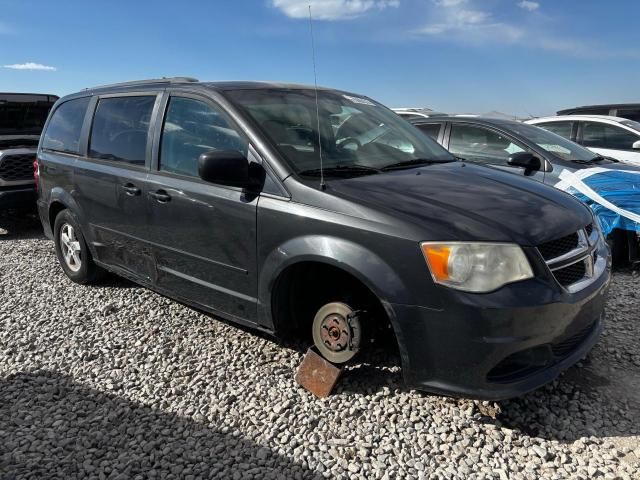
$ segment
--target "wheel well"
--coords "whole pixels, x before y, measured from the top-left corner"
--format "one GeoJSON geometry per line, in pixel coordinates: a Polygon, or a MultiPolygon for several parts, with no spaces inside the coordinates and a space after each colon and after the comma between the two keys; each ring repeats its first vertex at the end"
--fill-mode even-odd
{"type": "Polygon", "coordinates": [[[396,347],[397,343],[387,314],[380,300],[366,285],[353,275],[337,267],[319,262],[302,262],[289,267],[280,274],[275,284],[272,294],[272,310],[275,326],[278,334],[290,339],[312,342],[311,325],[316,312],[327,303],[340,300],[355,309],[364,311],[362,321],[369,333],[370,340],[381,338],[380,333],[385,332],[385,338],[392,337],[396,347]]]}
{"type": "Polygon", "coordinates": [[[50,205],[49,210],[49,224],[51,228],[52,233],[53,232],[56,218],[61,211],[67,208],[65,205],[59,202],[54,202],[50,205]]]}

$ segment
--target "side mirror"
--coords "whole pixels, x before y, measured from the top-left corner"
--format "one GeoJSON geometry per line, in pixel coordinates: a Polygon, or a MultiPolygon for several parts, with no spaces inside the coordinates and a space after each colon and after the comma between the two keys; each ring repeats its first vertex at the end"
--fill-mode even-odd
{"type": "Polygon", "coordinates": [[[634,142],[632,146],[632,149],[636,150],[640,150],[640,140],[639,140],[635,142],[634,142]]]}
{"type": "Polygon", "coordinates": [[[202,180],[212,183],[243,188],[249,186],[250,182],[249,169],[249,162],[245,155],[238,151],[221,151],[216,150],[206,152],[200,155],[199,160],[199,175],[202,180]]]}
{"type": "Polygon", "coordinates": [[[521,167],[525,169],[525,174],[529,172],[536,171],[540,170],[542,165],[540,159],[532,154],[528,152],[519,152],[511,155],[508,159],[508,165],[515,167],[521,167]]]}

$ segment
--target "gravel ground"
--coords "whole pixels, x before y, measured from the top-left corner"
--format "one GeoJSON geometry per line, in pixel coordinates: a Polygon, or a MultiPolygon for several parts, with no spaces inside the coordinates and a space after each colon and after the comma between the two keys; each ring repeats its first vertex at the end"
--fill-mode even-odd
{"type": "Polygon", "coordinates": [[[299,349],[216,320],[116,277],[97,287],[80,287],[68,281],[56,263],[52,243],[44,238],[35,219],[12,220],[0,216],[0,480],[24,478],[230,478],[455,478],[474,479],[603,478],[640,479],[640,310],[639,277],[631,272],[616,272],[609,302],[605,336],[586,359],[549,386],[519,399],[502,402],[481,402],[442,398],[405,389],[402,384],[397,359],[386,357],[351,367],[343,377],[334,396],[319,401],[296,385],[293,378],[302,357],[299,349]]]}

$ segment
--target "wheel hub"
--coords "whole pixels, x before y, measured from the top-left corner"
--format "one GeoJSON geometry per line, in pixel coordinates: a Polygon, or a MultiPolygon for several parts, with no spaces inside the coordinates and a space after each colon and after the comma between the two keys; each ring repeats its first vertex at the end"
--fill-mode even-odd
{"type": "Polygon", "coordinates": [[[323,343],[332,351],[336,352],[344,350],[349,346],[351,338],[350,331],[350,327],[346,318],[339,314],[333,313],[324,318],[321,325],[321,335],[323,343]]]}
{"type": "Polygon", "coordinates": [[[333,302],[325,305],[319,309],[314,318],[312,329],[314,343],[320,354],[332,363],[345,363],[354,357],[360,349],[362,331],[359,314],[348,305],[341,302],[333,302]]]}

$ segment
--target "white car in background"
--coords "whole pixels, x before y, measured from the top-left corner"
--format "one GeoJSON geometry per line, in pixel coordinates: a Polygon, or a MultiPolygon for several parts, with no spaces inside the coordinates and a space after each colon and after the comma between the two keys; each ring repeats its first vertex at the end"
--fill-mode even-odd
{"type": "Polygon", "coordinates": [[[640,122],[619,117],[599,115],[565,115],[561,116],[546,117],[529,120],[526,123],[538,126],[571,140],[603,156],[611,158],[640,167],[640,122]]]}

